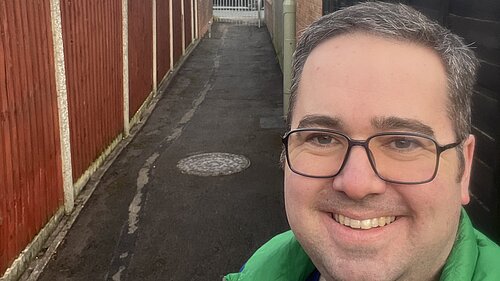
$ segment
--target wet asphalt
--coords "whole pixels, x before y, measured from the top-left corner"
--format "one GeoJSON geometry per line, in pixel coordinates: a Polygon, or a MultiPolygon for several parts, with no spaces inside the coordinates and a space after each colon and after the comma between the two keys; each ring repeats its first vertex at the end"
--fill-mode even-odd
{"type": "Polygon", "coordinates": [[[220,280],[225,273],[237,271],[250,255],[267,240],[288,228],[284,210],[282,186],[282,171],[279,166],[281,143],[280,137],[285,131],[282,116],[282,75],[266,28],[217,22],[212,28],[212,37],[202,39],[168,87],[162,89],[161,99],[141,130],[116,159],[103,177],[74,224],[39,278],[44,281],[71,280],[220,280]],[[235,174],[223,176],[198,176],[181,173],[176,164],[185,157],[207,152],[222,152],[246,156],[252,162],[247,169],[235,174]]]}

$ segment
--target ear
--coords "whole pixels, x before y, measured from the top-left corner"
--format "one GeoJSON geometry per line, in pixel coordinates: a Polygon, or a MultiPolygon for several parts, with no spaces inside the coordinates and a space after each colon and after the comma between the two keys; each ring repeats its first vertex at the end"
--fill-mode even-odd
{"type": "Polygon", "coordinates": [[[460,181],[461,191],[461,201],[462,205],[468,204],[470,200],[469,191],[469,185],[471,173],[471,169],[473,160],[473,156],[475,147],[475,138],[473,135],[469,135],[469,136],[464,142],[463,146],[464,166],[464,171],[460,181]]]}

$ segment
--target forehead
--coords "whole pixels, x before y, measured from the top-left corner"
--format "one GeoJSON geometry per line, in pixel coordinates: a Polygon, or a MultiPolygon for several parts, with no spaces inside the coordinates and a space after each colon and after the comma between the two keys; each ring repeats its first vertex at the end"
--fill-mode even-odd
{"type": "Polygon", "coordinates": [[[431,127],[435,127],[451,125],[447,112],[447,84],[446,73],[439,57],[432,49],[412,43],[361,33],[355,33],[335,37],[324,41],[313,50],[306,61],[298,89],[298,94],[292,118],[292,128],[297,126],[303,116],[310,115],[326,115],[339,119],[352,127],[361,125],[368,126],[374,118],[395,117],[417,120],[431,127]]]}

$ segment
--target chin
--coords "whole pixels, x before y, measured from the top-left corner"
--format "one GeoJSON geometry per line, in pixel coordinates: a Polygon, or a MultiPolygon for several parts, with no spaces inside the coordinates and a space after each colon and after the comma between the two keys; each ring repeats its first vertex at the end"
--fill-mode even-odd
{"type": "Polygon", "coordinates": [[[378,281],[401,280],[401,274],[397,274],[394,269],[385,264],[383,265],[370,265],[366,263],[344,262],[337,264],[333,264],[324,269],[320,271],[325,278],[330,281],[342,281],[346,280],[353,281],[378,281]]]}

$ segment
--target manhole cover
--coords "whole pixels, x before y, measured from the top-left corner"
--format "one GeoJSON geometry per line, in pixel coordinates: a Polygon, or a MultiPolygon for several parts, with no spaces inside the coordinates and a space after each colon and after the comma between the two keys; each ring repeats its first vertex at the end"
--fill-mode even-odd
{"type": "Polygon", "coordinates": [[[245,156],[226,153],[204,153],[191,156],[183,159],[178,162],[177,167],[180,169],[182,173],[201,176],[218,176],[234,174],[242,171],[250,166],[250,161],[245,156]]]}

